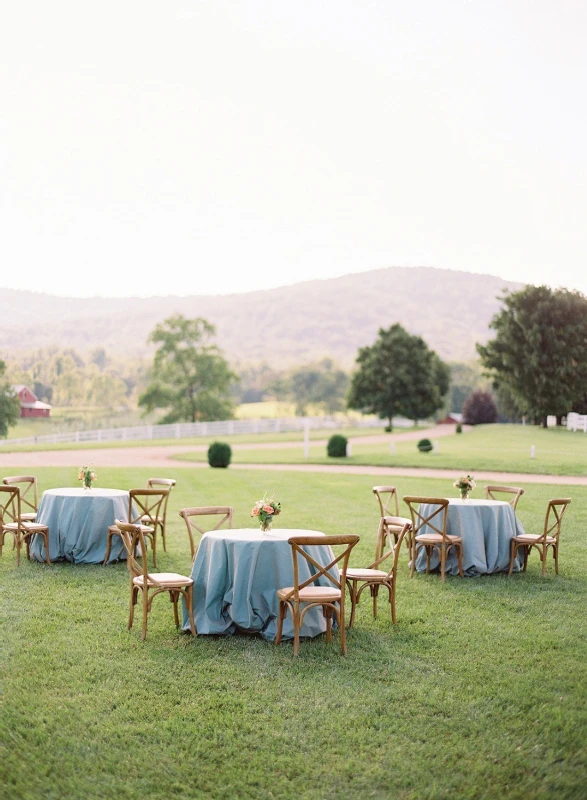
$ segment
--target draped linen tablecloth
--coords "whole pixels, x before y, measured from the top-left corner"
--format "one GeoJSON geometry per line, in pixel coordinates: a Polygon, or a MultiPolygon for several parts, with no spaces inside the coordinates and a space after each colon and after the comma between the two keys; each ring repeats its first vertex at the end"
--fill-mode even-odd
{"type": "MultiPolygon", "coordinates": [[[[195,621],[198,634],[220,634],[229,635],[239,631],[256,632],[269,641],[274,641],[276,636],[278,608],[277,589],[293,585],[292,549],[287,539],[293,536],[324,536],[322,532],[288,529],[264,533],[251,529],[227,529],[206,533],[202,538],[194,560],[191,575],[194,582],[193,600],[195,621]]],[[[321,608],[312,608],[305,615],[300,636],[315,637],[327,629],[321,608]]],[[[333,558],[332,549],[309,545],[304,548],[320,565],[327,565],[333,558]]],[[[299,556],[299,578],[301,582],[310,576],[309,564],[299,556]]],[[[289,611],[283,626],[282,638],[293,638],[293,627],[289,611]]],[[[184,599],[183,604],[183,629],[189,630],[189,622],[184,599]]],[[[314,585],[334,586],[323,577],[314,585]]],[[[338,568],[334,566],[332,574],[339,578],[338,568]]]]}
{"type": "MultiPolygon", "coordinates": [[[[127,522],[129,495],[128,491],[104,488],[93,488],[89,490],[78,488],[58,488],[45,491],[42,496],[37,515],[37,521],[49,527],[49,548],[51,561],[69,561],[75,563],[101,564],[105,556],[107,532],[109,526],[115,523],[116,519],[127,522]]],[[[115,536],[112,540],[112,547],[108,564],[126,558],[126,552],[120,536],[115,536]]],[[[45,549],[42,537],[38,535],[33,540],[30,551],[31,557],[39,561],[45,561],[45,549]]]]}
{"type": "MultiPolygon", "coordinates": [[[[510,504],[506,502],[494,500],[449,498],[447,525],[447,534],[462,537],[463,547],[463,569],[465,576],[477,576],[509,570],[510,558],[510,542],[513,537],[525,533],[510,504]]],[[[452,548],[447,556],[446,567],[446,574],[459,575],[456,552],[452,548]]],[[[416,562],[416,569],[421,572],[426,572],[426,555],[423,547],[419,552],[416,562]]],[[[440,559],[437,551],[433,551],[430,566],[431,570],[439,567],[440,559]]],[[[523,555],[521,550],[514,563],[514,571],[520,571],[523,555]]],[[[434,509],[432,505],[423,504],[421,511],[427,516],[434,509]]],[[[440,514],[433,520],[436,525],[440,525],[440,514]]],[[[433,532],[427,525],[420,533],[433,532]]]]}

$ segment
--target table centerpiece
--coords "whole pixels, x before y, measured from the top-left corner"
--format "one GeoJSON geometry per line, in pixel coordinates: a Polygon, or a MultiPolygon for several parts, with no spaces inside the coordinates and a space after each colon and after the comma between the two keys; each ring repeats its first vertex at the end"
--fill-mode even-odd
{"type": "Polygon", "coordinates": [[[261,530],[264,533],[269,532],[271,529],[274,516],[281,513],[281,507],[280,503],[275,501],[270,497],[264,496],[261,500],[257,501],[253,507],[250,516],[258,518],[261,530]]]}
{"type": "Polygon", "coordinates": [[[89,491],[92,487],[92,482],[97,479],[97,475],[90,467],[86,466],[82,466],[79,470],[78,476],[78,480],[82,481],[82,484],[85,491],[89,491]]]}
{"type": "Polygon", "coordinates": [[[466,501],[468,498],[469,494],[476,486],[473,476],[467,475],[463,476],[453,483],[454,487],[459,489],[460,493],[461,500],[466,501]]]}

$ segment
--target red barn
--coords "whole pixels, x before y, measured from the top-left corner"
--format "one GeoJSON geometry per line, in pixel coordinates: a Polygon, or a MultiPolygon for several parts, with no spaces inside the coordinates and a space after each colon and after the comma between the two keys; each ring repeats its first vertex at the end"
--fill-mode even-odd
{"type": "Polygon", "coordinates": [[[21,418],[26,417],[50,417],[51,406],[38,400],[35,394],[25,385],[14,385],[12,388],[19,398],[21,406],[21,418]]]}

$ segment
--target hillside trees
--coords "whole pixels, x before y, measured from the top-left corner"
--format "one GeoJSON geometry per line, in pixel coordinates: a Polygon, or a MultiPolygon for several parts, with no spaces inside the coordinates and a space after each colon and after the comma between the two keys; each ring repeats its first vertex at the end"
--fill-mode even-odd
{"type": "Polygon", "coordinates": [[[299,417],[306,414],[308,404],[322,406],[327,413],[331,414],[344,409],[345,405],[345,397],[349,384],[349,375],[335,365],[332,359],[324,358],[317,362],[301,365],[290,370],[274,381],[270,388],[279,399],[295,402],[295,412],[299,417]]]}
{"type": "Polygon", "coordinates": [[[238,378],[230,369],[219,348],[211,342],[215,334],[215,327],[203,318],[188,319],[178,313],[157,325],[148,340],[159,345],[155,355],[150,383],[139,399],[139,405],[150,411],[159,408],[167,410],[160,423],[187,421],[230,419],[233,413],[233,405],[230,395],[230,385],[238,378]]]}
{"type": "Polygon", "coordinates": [[[558,420],[587,396],[587,298],[579,292],[563,289],[553,290],[545,286],[529,286],[524,289],[504,296],[504,308],[493,317],[490,325],[496,332],[496,336],[484,346],[477,344],[482,365],[492,380],[494,388],[509,399],[510,406],[546,427],[548,415],[556,415],[558,420]]]}
{"type": "Polygon", "coordinates": [[[400,324],[394,324],[388,330],[380,329],[378,338],[373,345],[360,348],[356,361],[359,367],[352,377],[347,402],[348,407],[367,413],[373,413],[388,421],[391,430],[393,416],[401,415],[416,422],[430,417],[443,406],[443,399],[449,388],[449,368],[426,344],[421,337],[409,334],[400,324]]]}
{"type": "Polygon", "coordinates": [[[7,436],[9,427],[14,426],[18,421],[20,414],[20,399],[15,395],[10,382],[5,378],[6,366],[5,362],[0,360],[0,435],[3,439],[7,436]]]}

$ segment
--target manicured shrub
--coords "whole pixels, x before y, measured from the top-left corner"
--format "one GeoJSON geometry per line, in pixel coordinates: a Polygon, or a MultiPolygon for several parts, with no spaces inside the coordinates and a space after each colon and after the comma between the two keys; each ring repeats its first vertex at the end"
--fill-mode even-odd
{"type": "Polygon", "coordinates": [[[422,452],[428,452],[433,449],[433,445],[430,440],[425,438],[420,440],[417,445],[418,450],[422,452]]]}
{"type": "Polygon", "coordinates": [[[213,467],[226,468],[230,464],[232,452],[229,444],[220,442],[213,442],[210,446],[207,453],[209,466],[213,467]]]}
{"type": "Polygon", "coordinates": [[[385,432],[392,432],[392,426],[390,425],[386,425],[384,429],[385,432]]]}
{"type": "Polygon", "coordinates": [[[459,423],[457,423],[456,428],[456,433],[462,433],[462,425],[459,423]]]}
{"type": "Polygon", "coordinates": [[[335,434],[330,437],[327,444],[327,455],[330,457],[346,457],[347,445],[348,441],[346,437],[342,435],[335,434]]]}

